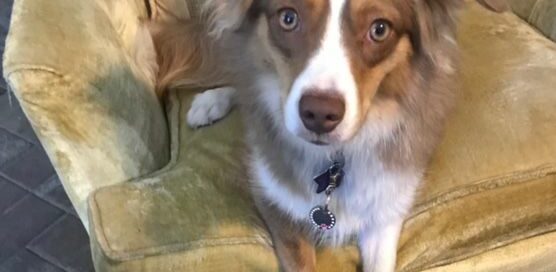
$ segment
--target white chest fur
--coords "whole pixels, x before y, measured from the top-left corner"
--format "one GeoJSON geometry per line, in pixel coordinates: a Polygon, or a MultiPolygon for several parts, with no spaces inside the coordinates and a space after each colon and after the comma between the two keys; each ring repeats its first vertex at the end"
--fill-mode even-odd
{"type": "MultiPolygon", "coordinates": [[[[406,215],[412,204],[416,187],[420,178],[418,173],[396,172],[385,171],[380,162],[372,156],[364,158],[346,157],[345,176],[342,185],[333,192],[329,207],[336,216],[336,226],[330,230],[322,231],[325,243],[333,245],[339,245],[364,229],[375,226],[379,227],[386,225],[395,220],[399,220],[406,215]]],[[[290,216],[293,220],[302,224],[310,224],[309,214],[312,208],[325,203],[326,197],[324,193],[316,194],[317,184],[312,180],[317,173],[301,173],[302,178],[298,182],[302,183],[303,192],[292,192],[290,188],[276,178],[275,170],[269,168],[268,157],[261,156],[255,149],[250,165],[252,181],[256,190],[277,207],[290,216]]],[[[312,169],[311,165],[304,165],[300,162],[301,169],[312,169]]]]}

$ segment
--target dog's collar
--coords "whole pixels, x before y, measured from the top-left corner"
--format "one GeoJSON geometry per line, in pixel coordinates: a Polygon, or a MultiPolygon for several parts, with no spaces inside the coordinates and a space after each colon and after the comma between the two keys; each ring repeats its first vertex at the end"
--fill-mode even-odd
{"type": "Polygon", "coordinates": [[[326,191],[327,195],[331,194],[334,189],[338,188],[341,184],[343,180],[344,172],[343,168],[345,163],[338,161],[334,161],[324,172],[318,175],[313,179],[318,185],[316,193],[319,194],[326,191]]]}
{"type": "Polygon", "coordinates": [[[313,180],[317,183],[318,187],[316,193],[319,194],[325,191],[326,197],[326,201],[324,206],[315,206],[310,212],[310,220],[315,227],[322,230],[330,230],[335,226],[336,220],[335,216],[328,208],[332,193],[341,185],[345,174],[344,169],[344,160],[334,160],[328,168],[322,173],[316,176],[313,180]]]}

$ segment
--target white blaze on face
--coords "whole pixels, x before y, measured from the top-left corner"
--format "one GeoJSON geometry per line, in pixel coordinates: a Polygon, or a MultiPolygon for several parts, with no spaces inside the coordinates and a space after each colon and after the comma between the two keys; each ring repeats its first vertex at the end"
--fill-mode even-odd
{"type": "Polygon", "coordinates": [[[309,60],[305,68],[294,82],[289,96],[287,99],[284,113],[285,115],[285,124],[288,130],[296,135],[308,134],[300,117],[299,108],[299,102],[302,96],[309,91],[335,92],[344,98],[346,109],[343,120],[330,135],[337,140],[344,140],[352,135],[357,122],[358,102],[357,87],[353,76],[351,70],[350,62],[343,42],[342,31],[343,11],[346,5],[347,0],[330,0],[330,6],[329,16],[320,47],[309,60]]]}

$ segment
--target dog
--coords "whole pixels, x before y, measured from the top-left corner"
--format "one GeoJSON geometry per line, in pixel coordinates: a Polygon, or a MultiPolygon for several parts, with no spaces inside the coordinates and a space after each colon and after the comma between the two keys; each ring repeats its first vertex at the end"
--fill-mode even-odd
{"type": "MultiPolygon", "coordinates": [[[[245,122],[249,156],[247,163],[250,175],[252,195],[257,207],[269,230],[281,268],[285,271],[316,271],[315,246],[337,246],[356,239],[360,250],[364,271],[395,271],[397,243],[404,220],[410,209],[432,153],[440,139],[444,125],[454,103],[458,61],[458,49],[456,39],[457,13],[464,0],[206,0],[202,6],[200,20],[168,24],[151,24],[149,28],[157,52],[158,92],[178,86],[215,87],[195,96],[187,117],[188,124],[193,127],[206,126],[224,117],[234,104],[238,105],[245,122]]],[[[499,12],[506,8],[502,1],[479,0],[481,4],[499,12]]]]}

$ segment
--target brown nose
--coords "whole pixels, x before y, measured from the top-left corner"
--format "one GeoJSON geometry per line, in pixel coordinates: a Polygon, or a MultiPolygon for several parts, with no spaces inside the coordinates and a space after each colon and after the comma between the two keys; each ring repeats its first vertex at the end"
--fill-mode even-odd
{"type": "Polygon", "coordinates": [[[305,127],[309,130],[318,134],[322,134],[330,132],[335,129],[338,124],[342,121],[345,111],[345,103],[341,97],[321,94],[307,94],[302,96],[299,105],[299,110],[302,121],[305,127]]]}

